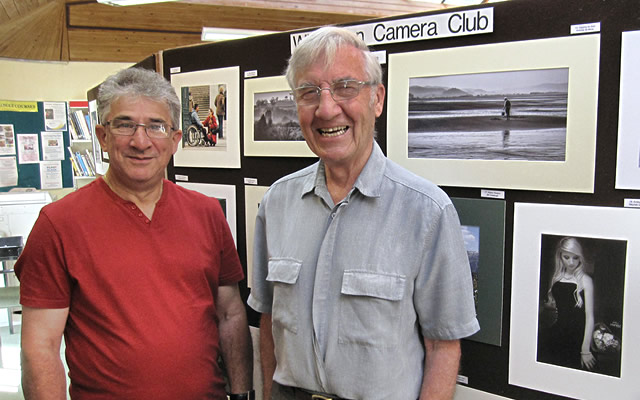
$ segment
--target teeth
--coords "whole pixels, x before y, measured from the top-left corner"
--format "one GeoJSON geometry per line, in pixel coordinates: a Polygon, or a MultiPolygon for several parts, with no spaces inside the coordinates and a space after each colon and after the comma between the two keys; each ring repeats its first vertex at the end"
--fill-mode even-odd
{"type": "Polygon", "coordinates": [[[342,126],[340,127],[326,128],[322,129],[318,129],[318,131],[321,135],[330,137],[337,136],[344,134],[347,130],[349,126],[342,126]]]}

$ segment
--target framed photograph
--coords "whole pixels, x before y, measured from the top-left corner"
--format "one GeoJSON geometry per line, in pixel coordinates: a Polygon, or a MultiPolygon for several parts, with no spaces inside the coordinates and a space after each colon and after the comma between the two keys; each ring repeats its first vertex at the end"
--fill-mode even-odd
{"type": "Polygon", "coordinates": [[[620,87],[620,104],[618,128],[618,138],[616,179],[615,188],[620,189],[640,189],[640,117],[637,111],[640,107],[640,31],[633,31],[629,32],[622,32],[620,87]]]}
{"type": "Polygon", "coordinates": [[[231,67],[182,73],[171,75],[171,82],[181,100],[182,109],[180,127],[183,133],[182,142],[174,156],[174,167],[241,168],[240,156],[239,107],[240,102],[239,83],[239,66],[231,67]],[[215,118],[217,128],[211,132],[204,123],[211,112],[215,118]],[[213,140],[206,134],[215,134],[217,138],[213,140]]]}
{"type": "Polygon", "coordinates": [[[640,322],[634,315],[640,304],[640,271],[636,268],[640,255],[640,239],[637,234],[637,227],[640,222],[640,213],[633,209],[602,207],[515,203],[514,227],[509,369],[509,384],[574,398],[601,398],[634,399],[640,398],[640,388],[636,382],[640,367],[640,350],[632,342],[640,333],[640,322]]]}
{"type": "Polygon", "coordinates": [[[245,194],[246,238],[247,271],[247,284],[250,288],[252,284],[253,256],[253,244],[255,232],[255,223],[260,203],[264,195],[269,187],[265,186],[245,186],[245,194]]]}
{"type": "Polygon", "coordinates": [[[505,200],[451,198],[458,213],[460,220],[472,274],[477,317],[480,324],[481,330],[467,339],[498,346],[501,345],[502,328],[504,252],[505,215],[506,205],[505,200]]]}
{"type": "Polygon", "coordinates": [[[199,192],[210,197],[217,198],[221,205],[235,242],[237,246],[237,238],[236,234],[237,228],[236,197],[235,186],[233,185],[211,184],[186,182],[176,182],[176,184],[185,188],[199,192]]]}
{"type": "Polygon", "coordinates": [[[244,89],[245,93],[244,102],[244,156],[250,156],[316,157],[316,156],[308,147],[301,132],[297,114],[296,105],[285,77],[281,76],[249,79],[245,80],[244,89]]]}
{"type": "Polygon", "coordinates": [[[593,193],[594,185],[597,101],[600,36],[596,34],[393,54],[389,56],[389,88],[387,128],[387,148],[389,158],[439,185],[451,186],[580,192],[593,193]]]}

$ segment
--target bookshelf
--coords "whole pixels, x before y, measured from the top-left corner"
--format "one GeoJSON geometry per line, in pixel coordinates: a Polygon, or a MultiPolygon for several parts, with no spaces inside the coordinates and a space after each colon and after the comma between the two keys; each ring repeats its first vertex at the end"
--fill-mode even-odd
{"type": "Polygon", "coordinates": [[[70,145],[67,150],[68,155],[72,164],[73,172],[73,187],[77,189],[93,181],[96,177],[94,157],[92,125],[89,116],[89,107],[87,101],[68,101],[68,118],[70,145]]]}

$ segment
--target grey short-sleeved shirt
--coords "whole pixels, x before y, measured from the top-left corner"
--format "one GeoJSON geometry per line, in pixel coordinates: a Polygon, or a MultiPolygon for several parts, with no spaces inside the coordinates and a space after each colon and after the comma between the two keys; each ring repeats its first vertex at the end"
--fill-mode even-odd
{"type": "Polygon", "coordinates": [[[479,329],[473,300],[471,275],[457,214],[450,200],[441,189],[386,159],[378,145],[374,143],[372,154],[351,192],[341,203],[334,205],[326,187],[323,162],[318,163],[278,180],[263,197],[256,222],[254,246],[253,284],[248,303],[256,312],[271,313],[277,366],[274,378],[278,383],[336,395],[351,399],[418,399],[423,372],[424,352],[419,333],[430,339],[452,340],[469,336],[479,329]]]}

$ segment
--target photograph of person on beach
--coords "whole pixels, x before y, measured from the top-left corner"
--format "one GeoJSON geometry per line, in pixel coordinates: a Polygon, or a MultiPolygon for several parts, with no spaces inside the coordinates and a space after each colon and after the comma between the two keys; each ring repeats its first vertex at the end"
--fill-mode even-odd
{"type": "Polygon", "coordinates": [[[514,160],[564,162],[566,155],[567,114],[569,68],[564,68],[525,70],[411,78],[409,82],[408,158],[514,160]]]}

